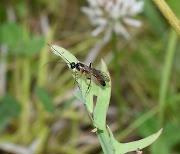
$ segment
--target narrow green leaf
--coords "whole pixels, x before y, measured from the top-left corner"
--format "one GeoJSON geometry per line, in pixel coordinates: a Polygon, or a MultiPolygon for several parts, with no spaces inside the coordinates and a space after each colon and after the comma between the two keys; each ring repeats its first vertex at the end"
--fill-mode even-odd
{"type": "MultiPolygon", "coordinates": [[[[53,53],[57,55],[58,56],[59,56],[67,63],[75,62],[76,64],[78,62],[77,58],[65,49],[56,45],[52,45],[51,47],[50,45],[52,52],[53,50],[53,53]]],[[[70,67],[70,65],[67,66],[70,67]]]]}
{"type": "Polygon", "coordinates": [[[172,74],[171,72],[172,72],[174,60],[175,55],[176,51],[176,49],[178,41],[178,36],[176,32],[172,29],[170,33],[168,46],[167,47],[167,52],[166,50],[164,65],[162,71],[162,75],[160,83],[159,96],[158,105],[159,103],[159,124],[162,125],[165,115],[165,105],[167,104],[166,97],[167,99],[167,95],[170,85],[170,78],[172,74]]]}
{"type": "MultiPolygon", "coordinates": [[[[81,87],[83,97],[85,101],[85,103],[88,108],[91,114],[93,111],[93,95],[97,95],[98,87],[95,83],[91,82],[90,90],[91,91],[87,92],[89,82],[82,74],[82,77],[78,79],[76,78],[75,77],[74,72],[75,74],[75,70],[69,69],[72,71],[72,75],[81,87]]],[[[76,57],[69,52],[65,49],[56,45],[52,45],[51,48],[51,49],[53,52],[55,54],[59,56],[67,63],[69,68],[70,68],[69,62],[70,63],[75,62],[75,63],[79,62],[76,57]]]]}
{"type": "Polygon", "coordinates": [[[106,128],[105,127],[102,133],[101,132],[97,132],[97,135],[103,150],[104,154],[114,154],[114,146],[112,141],[111,143],[111,140],[109,136],[108,132],[106,128]]]}
{"type": "Polygon", "coordinates": [[[160,129],[157,133],[153,134],[152,135],[140,140],[127,143],[119,143],[114,137],[112,133],[112,132],[108,126],[108,128],[110,133],[110,137],[114,147],[115,153],[116,154],[122,154],[133,151],[136,151],[140,149],[140,150],[148,146],[154,142],[161,134],[163,129],[160,129]]]}
{"type": "MultiPolygon", "coordinates": [[[[98,94],[97,96],[97,100],[94,112],[94,121],[98,127],[99,129],[103,130],[106,126],[106,118],[107,110],[109,105],[111,92],[111,82],[107,82],[106,84],[107,84],[105,88],[103,88],[99,86],[98,94]]],[[[107,68],[103,60],[102,61],[102,68],[101,70],[107,74],[109,75],[108,70],[107,72],[107,68]]]]}
{"type": "Polygon", "coordinates": [[[85,103],[85,100],[84,99],[81,91],[79,91],[74,94],[74,95],[80,102],[85,103]]]}

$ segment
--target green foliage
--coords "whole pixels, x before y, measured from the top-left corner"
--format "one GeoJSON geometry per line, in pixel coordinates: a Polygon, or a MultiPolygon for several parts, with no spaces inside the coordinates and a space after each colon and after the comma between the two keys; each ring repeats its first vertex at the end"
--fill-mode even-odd
{"type": "Polygon", "coordinates": [[[51,113],[55,113],[55,107],[54,107],[52,99],[44,88],[38,87],[37,87],[35,91],[36,91],[36,94],[41,101],[45,109],[51,113]]]}
{"type": "MultiPolygon", "coordinates": [[[[179,127],[180,127],[179,124],[173,124],[173,122],[169,122],[171,123],[167,123],[164,127],[164,130],[162,135],[161,136],[157,141],[155,145],[154,143],[150,148],[152,154],[157,154],[158,152],[166,154],[172,153],[171,149],[177,145],[180,141],[179,134],[180,136],[179,127]],[[172,133],[172,132],[177,132],[173,134],[172,133]],[[168,141],[167,139],[168,137],[168,141]]],[[[138,128],[138,132],[143,136],[149,135],[148,134],[153,132],[157,126],[157,124],[156,126],[157,120],[153,117],[152,117],[141,125],[142,126],[138,128]]],[[[143,116],[142,114],[141,116],[143,116]]]]}
{"type": "Polygon", "coordinates": [[[180,17],[180,5],[176,5],[179,3],[179,0],[167,0],[167,4],[169,5],[176,15],[178,17],[180,17]]]}
{"type": "MultiPolygon", "coordinates": [[[[109,127],[107,131],[106,124],[106,117],[107,111],[109,104],[111,92],[111,82],[107,83],[106,87],[104,88],[103,88],[99,85],[97,85],[92,82],[90,89],[90,90],[87,94],[88,83],[85,81],[87,81],[85,77],[82,77],[77,80],[78,84],[82,85],[81,86],[82,91],[81,89],[82,94],[76,97],[86,106],[86,110],[91,120],[93,125],[96,128],[92,131],[95,131],[101,144],[103,150],[105,154],[114,154],[112,153],[118,154],[122,154],[133,151],[137,151],[138,149],[142,149],[148,146],[154,142],[160,135],[162,131],[162,128],[159,132],[141,140],[128,143],[119,143],[114,137],[109,127]],[[97,96],[97,101],[95,107],[93,105],[93,95],[97,96]]],[[[77,62],[77,59],[71,54],[66,50],[62,48],[55,45],[53,45],[52,47],[51,45],[51,50],[57,55],[62,57],[65,61],[72,62],[77,62]]],[[[102,67],[101,71],[102,71],[108,74],[107,68],[104,62],[102,60],[102,67]]]]}
{"type": "MultiPolygon", "coordinates": [[[[101,36],[97,37],[92,37],[91,32],[92,28],[87,20],[87,18],[80,10],[81,7],[87,5],[86,1],[56,1],[33,0],[33,4],[26,1],[5,1],[1,3],[0,8],[0,94],[3,98],[0,104],[0,143],[8,143],[27,147],[31,145],[36,145],[35,153],[43,154],[60,153],[78,154],[80,153],[99,154],[101,146],[107,152],[110,139],[116,143],[117,140],[121,142],[130,141],[139,138],[144,138],[157,131],[160,127],[164,128],[163,133],[156,143],[148,147],[144,152],[148,154],[179,154],[180,148],[179,133],[180,123],[179,119],[180,115],[179,110],[180,95],[179,90],[180,84],[179,80],[180,72],[180,47],[179,38],[175,38],[177,42],[173,45],[170,25],[158,9],[157,5],[150,0],[144,0],[145,6],[143,13],[137,17],[143,22],[141,28],[134,29],[128,28],[133,38],[127,41],[118,36],[116,41],[118,58],[117,65],[113,65],[114,50],[111,42],[107,43],[95,54],[92,62],[98,67],[101,56],[105,59],[112,77],[111,102],[108,112],[108,117],[106,121],[106,109],[109,104],[105,104],[97,102],[93,104],[92,97],[93,93],[99,96],[98,91],[104,91],[109,89],[100,89],[92,82],[91,90],[84,100],[87,85],[86,79],[82,77],[78,82],[84,84],[83,95],[80,90],[76,95],[83,103],[86,99],[85,107],[101,144],[97,143],[96,138],[93,133],[90,133],[90,124],[89,119],[85,116],[82,108],[73,96],[71,89],[74,87],[74,80],[66,65],[58,63],[60,57],[49,55],[49,47],[45,44],[52,42],[62,45],[83,61],[93,53],[91,49],[98,49],[98,43],[102,40],[101,36]],[[7,112],[1,111],[7,104],[2,102],[7,96],[20,103],[18,112],[12,116],[17,107],[13,107],[12,103],[5,108],[7,112]],[[1,45],[5,45],[9,48],[2,48],[9,51],[1,53],[1,45]],[[159,123],[160,111],[163,106],[162,118],[163,122],[159,123]],[[46,34],[42,36],[42,31],[51,24],[46,34]],[[106,128],[106,122],[115,134],[110,136],[111,131],[106,128]],[[173,47],[173,54],[170,59],[168,52],[172,51],[169,46],[173,47]],[[52,61],[57,63],[50,63],[44,70],[43,66],[47,63],[52,61]],[[52,100],[56,102],[56,110],[52,109],[53,107],[52,100]],[[171,59],[169,70],[165,63],[171,59]],[[43,100],[46,96],[48,101],[45,106],[43,100]],[[160,90],[162,106],[159,105],[158,100],[160,100],[160,90]],[[40,94],[43,99],[36,93],[40,87],[40,94]],[[167,73],[170,78],[164,82],[166,77],[167,73]],[[1,90],[3,82],[5,85],[5,89],[1,90]],[[52,113],[57,112],[50,117],[48,112],[52,113]],[[45,18],[49,23],[43,23],[45,18]],[[121,101],[117,101],[121,94],[121,101]],[[39,87],[35,91],[33,87],[39,87]],[[6,95],[7,92],[12,95],[6,95]],[[10,19],[14,16],[14,20],[10,19]],[[10,114],[12,118],[8,118],[10,114]]],[[[179,0],[166,0],[173,12],[179,17],[179,0]]],[[[15,151],[10,152],[0,149],[5,153],[15,153],[15,151]]],[[[117,148],[120,142],[117,142],[117,148]]]]}
{"type": "Polygon", "coordinates": [[[152,135],[140,140],[127,143],[118,143],[116,139],[114,137],[111,131],[110,132],[111,140],[113,147],[114,145],[115,153],[117,154],[121,154],[121,153],[123,154],[128,152],[135,151],[139,149],[141,150],[142,149],[148,146],[158,139],[162,132],[162,130],[161,128],[158,132],[152,135]]]}
{"type": "Polygon", "coordinates": [[[166,98],[167,100],[168,85],[170,77],[173,64],[175,52],[176,52],[176,48],[178,39],[177,34],[172,30],[170,34],[168,47],[167,48],[165,59],[164,66],[162,73],[162,78],[159,91],[159,102],[158,102],[160,107],[160,111],[159,120],[160,126],[163,122],[164,118],[164,114],[163,114],[165,107],[165,106],[167,103],[166,98]]]}
{"type": "Polygon", "coordinates": [[[23,35],[22,31],[22,27],[19,27],[21,26],[15,23],[4,23],[4,24],[0,26],[0,42],[3,44],[9,45],[8,46],[13,48],[13,49],[20,45],[22,40],[22,35],[23,35]]]}
{"type": "Polygon", "coordinates": [[[0,26],[0,43],[2,44],[6,44],[9,48],[10,53],[13,54],[18,54],[21,56],[33,56],[37,54],[44,45],[45,43],[44,38],[41,36],[31,36],[27,30],[22,27],[18,24],[14,23],[4,23],[4,24],[0,26]]]}
{"type": "Polygon", "coordinates": [[[44,38],[41,36],[35,36],[29,39],[25,42],[24,47],[21,51],[23,52],[20,52],[26,56],[33,56],[37,54],[38,52],[39,54],[39,52],[44,45],[45,43],[44,38]]]}
{"type": "Polygon", "coordinates": [[[164,33],[165,29],[165,24],[164,20],[162,20],[161,16],[157,9],[154,7],[154,3],[150,0],[146,0],[145,2],[145,6],[144,11],[145,15],[148,19],[148,21],[154,31],[154,34],[157,35],[162,35],[164,33]]]}
{"type": "Polygon", "coordinates": [[[11,95],[7,94],[7,96],[6,94],[0,102],[0,130],[4,130],[13,119],[14,119],[19,115],[21,107],[20,106],[19,102],[17,102],[17,100],[13,97],[11,95]]]}

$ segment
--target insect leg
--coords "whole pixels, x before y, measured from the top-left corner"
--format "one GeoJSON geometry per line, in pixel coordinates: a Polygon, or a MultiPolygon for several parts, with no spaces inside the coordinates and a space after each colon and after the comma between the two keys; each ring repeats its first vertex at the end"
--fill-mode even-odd
{"type": "Polygon", "coordinates": [[[77,83],[77,71],[75,70],[74,74],[73,72],[74,76],[75,80],[74,79],[74,84],[77,83]]]}
{"type": "Polygon", "coordinates": [[[74,83],[75,84],[76,83],[79,89],[81,89],[79,83],[76,81],[81,77],[76,75],[78,74],[76,70],[75,71],[74,73],[73,73],[75,77],[73,78],[75,78],[74,83]]]}
{"type": "Polygon", "coordinates": [[[92,68],[93,64],[91,63],[90,62],[89,67],[92,68]]]}
{"type": "Polygon", "coordinates": [[[91,85],[91,80],[92,80],[91,77],[91,76],[86,79],[89,79],[90,81],[87,88],[85,95],[87,95],[90,89],[91,85]]]}
{"type": "MultiPolygon", "coordinates": [[[[90,80],[90,81],[87,88],[85,95],[87,95],[90,89],[91,85],[91,81],[92,79],[91,78],[91,74],[90,76],[86,78],[86,79],[90,80]]],[[[89,67],[92,68],[92,63],[91,64],[90,62],[89,67]]]]}

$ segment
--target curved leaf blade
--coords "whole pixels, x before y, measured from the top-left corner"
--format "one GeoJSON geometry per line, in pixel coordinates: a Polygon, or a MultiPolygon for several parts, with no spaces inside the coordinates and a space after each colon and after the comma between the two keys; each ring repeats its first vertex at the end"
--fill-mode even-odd
{"type": "MultiPolygon", "coordinates": [[[[99,129],[104,130],[102,129],[106,128],[106,116],[110,100],[111,90],[111,80],[110,82],[106,82],[106,86],[107,87],[103,88],[99,86],[98,94],[97,96],[97,100],[94,112],[94,121],[96,125],[97,125],[99,129]]],[[[102,59],[101,64],[102,62],[102,68],[101,70],[107,74],[109,77],[109,73],[107,69],[106,65],[102,59]]]]}
{"type": "Polygon", "coordinates": [[[145,138],[140,140],[127,143],[119,143],[114,137],[112,132],[108,126],[108,129],[110,134],[110,138],[113,145],[114,146],[115,154],[123,154],[129,152],[140,150],[148,146],[158,139],[161,134],[163,129],[161,128],[158,132],[151,135],[145,138]]]}

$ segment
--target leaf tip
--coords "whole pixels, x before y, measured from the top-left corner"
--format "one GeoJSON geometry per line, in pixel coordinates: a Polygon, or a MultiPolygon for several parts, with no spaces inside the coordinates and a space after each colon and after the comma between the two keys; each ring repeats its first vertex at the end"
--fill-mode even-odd
{"type": "Polygon", "coordinates": [[[160,136],[163,130],[163,128],[162,128],[156,133],[158,137],[159,136],[160,136]]]}

